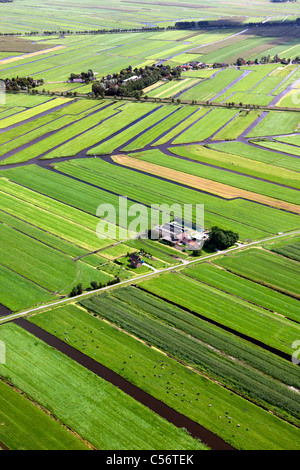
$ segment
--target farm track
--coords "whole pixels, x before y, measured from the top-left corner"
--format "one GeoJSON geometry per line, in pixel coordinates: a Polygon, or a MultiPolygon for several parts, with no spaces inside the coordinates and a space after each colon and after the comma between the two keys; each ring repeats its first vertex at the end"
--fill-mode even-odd
{"type": "Polygon", "coordinates": [[[34,324],[25,319],[18,319],[13,322],[43,341],[47,344],[61,352],[87,369],[108,382],[117,387],[143,405],[147,407],[169,422],[180,428],[185,427],[192,437],[199,439],[209,447],[214,450],[234,450],[234,448],[219,437],[197,423],[183,415],[138,387],[134,385],[113,371],[86,355],[34,324]]]}

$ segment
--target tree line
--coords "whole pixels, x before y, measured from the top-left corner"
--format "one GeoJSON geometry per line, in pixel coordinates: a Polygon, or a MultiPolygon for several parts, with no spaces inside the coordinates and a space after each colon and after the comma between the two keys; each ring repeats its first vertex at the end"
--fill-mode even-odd
{"type": "Polygon", "coordinates": [[[15,77],[17,78],[12,78],[0,79],[3,83],[4,81],[6,91],[13,91],[26,90],[33,89],[37,87],[42,85],[45,81],[42,79],[34,79],[31,77],[15,77]]]}

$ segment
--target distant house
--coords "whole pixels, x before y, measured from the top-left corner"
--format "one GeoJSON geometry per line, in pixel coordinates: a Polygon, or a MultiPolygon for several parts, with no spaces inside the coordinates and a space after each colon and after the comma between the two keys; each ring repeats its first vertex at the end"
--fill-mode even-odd
{"type": "Polygon", "coordinates": [[[135,75],[132,76],[124,80],[123,79],[123,83],[125,83],[129,81],[135,81],[139,79],[141,77],[139,77],[135,75]]]}
{"type": "Polygon", "coordinates": [[[143,265],[143,261],[140,256],[139,256],[136,254],[131,254],[130,257],[130,267],[134,268],[138,268],[142,266],[143,265]]]}

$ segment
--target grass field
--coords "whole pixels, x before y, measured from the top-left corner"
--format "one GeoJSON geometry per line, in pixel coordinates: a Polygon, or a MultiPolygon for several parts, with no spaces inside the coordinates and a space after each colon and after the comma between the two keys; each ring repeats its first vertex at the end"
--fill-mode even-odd
{"type": "Polygon", "coordinates": [[[245,276],[263,285],[266,285],[289,295],[296,297],[298,292],[297,285],[299,281],[298,276],[298,263],[281,257],[262,250],[254,249],[250,249],[245,252],[227,256],[218,261],[219,265],[231,271],[245,276]]]}
{"type": "Polygon", "coordinates": [[[37,313],[26,314],[28,328],[44,328],[44,341],[6,319],[0,325],[0,348],[6,346],[6,364],[0,363],[0,448],[21,449],[67,449],[196,451],[207,448],[182,428],[174,426],[140,402],[141,390],[200,425],[239,450],[299,450],[299,375],[294,364],[295,342],[300,336],[299,279],[300,150],[298,100],[300,69],[297,63],[273,63],[274,55],[294,59],[300,52],[298,28],[287,23],[300,15],[299,5],[294,2],[272,3],[261,0],[242,8],[240,3],[223,4],[218,0],[206,4],[163,1],[151,3],[117,0],[111,4],[91,0],[85,4],[23,0],[0,4],[1,29],[0,48],[0,78],[31,77],[45,81],[35,92],[10,93],[0,96],[0,315],[45,306],[37,313]],[[235,249],[226,253],[212,251],[207,244],[199,254],[138,235],[161,222],[162,216],[183,217],[186,203],[194,208],[185,221],[197,224],[196,205],[204,206],[204,230],[216,226],[238,233],[235,249]],[[70,74],[93,70],[97,80],[131,67],[136,76],[152,64],[182,66],[181,79],[159,79],[136,98],[113,94],[103,98],[92,94],[92,84],[69,83],[70,74]],[[173,26],[176,21],[218,20],[225,16],[239,27],[154,31],[149,28],[173,26]],[[106,367],[140,389],[139,395],[129,396],[111,383],[107,375],[102,379],[90,371],[94,360],[106,367]],[[135,270],[130,264],[130,253],[141,254],[144,264],[135,270]],[[69,294],[76,285],[85,292],[80,301],[69,294]],[[118,27],[133,31],[104,34],[104,30],[118,27]],[[240,66],[233,64],[239,56],[254,62],[240,66]],[[271,63],[259,64],[262,55],[270,58],[271,63]],[[194,60],[209,66],[196,69],[194,60]],[[272,19],[283,22],[278,26],[270,26],[272,19]],[[45,331],[53,335],[51,347],[45,331]],[[249,25],[252,21],[264,23],[256,27],[249,25]],[[245,243],[261,240],[254,247],[245,243]],[[63,299],[61,307],[51,305],[63,299]],[[71,358],[64,351],[69,345],[71,358]],[[290,106],[290,112],[279,107],[290,106]]]}
{"type": "MultiPolygon", "coordinates": [[[[273,152],[270,148],[270,150],[264,149],[258,146],[257,147],[238,142],[225,142],[227,143],[214,144],[210,144],[209,147],[217,150],[242,157],[253,160],[256,162],[261,162],[290,170],[296,171],[300,172],[300,165],[298,159],[281,153],[276,152],[275,148],[273,152]]],[[[263,142],[259,142],[260,145],[263,142]]]]}
{"type": "Polygon", "coordinates": [[[86,445],[65,427],[34,404],[13,388],[0,380],[0,388],[1,392],[0,397],[1,408],[0,415],[1,424],[0,431],[0,441],[12,450],[89,450],[86,445]]]}
{"type": "Polygon", "coordinates": [[[300,261],[300,246],[299,239],[296,239],[290,242],[272,244],[269,249],[273,252],[277,253],[288,258],[292,259],[296,261],[300,261]]]}
{"type": "MultiPolygon", "coordinates": [[[[64,341],[67,341],[80,351],[84,347],[86,354],[112,369],[128,380],[147,391],[177,410],[212,429],[225,439],[230,441],[239,448],[249,448],[249,441],[248,437],[251,430],[246,431],[252,420],[259,421],[259,416],[265,416],[265,412],[251,404],[247,403],[240,397],[231,394],[226,390],[194,372],[190,371],[172,358],[167,358],[158,351],[149,347],[104,321],[89,315],[81,309],[71,306],[51,311],[44,315],[32,316],[30,320],[55,334],[64,341]],[[226,406],[234,416],[233,420],[241,423],[241,428],[234,438],[231,435],[231,424],[225,419],[218,419],[215,428],[216,413],[224,415],[226,406]],[[212,395],[214,399],[213,408],[208,414],[206,408],[212,395]],[[185,394],[179,398],[182,387],[182,381],[184,381],[185,394]],[[242,410],[243,404],[247,407],[248,411],[246,415],[242,410]],[[82,337],[86,338],[83,346],[82,337]]],[[[281,426],[280,420],[266,418],[274,430],[272,446],[276,446],[277,433],[281,426]]],[[[97,302],[92,303],[97,311],[101,304],[101,298],[97,297],[97,302]]],[[[102,300],[109,307],[109,296],[102,300]]],[[[121,308],[120,302],[116,299],[116,304],[121,308]]],[[[105,316],[111,316],[108,310],[105,316]]],[[[260,439],[264,439],[262,432],[260,439]]],[[[128,307],[132,312],[132,306],[128,307]]],[[[165,305],[160,301],[161,306],[165,305]]]]}
{"type": "Polygon", "coordinates": [[[219,223],[226,227],[235,227],[242,239],[263,237],[262,230],[279,232],[285,218],[286,230],[297,227],[297,217],[283,212],[277,213],[276,209],[260,206],[245,200],[226,201],[221,199],[167,182],[163,182],[150,176],[135,173],[134,183],[123,183],[127,180],[131,181],[131,170],[111,165],[99,159],[86,159],[83,161],[74,161],[66,163],[61,163],[56,166],[60,170],[73,176],[80,175],[80,179],[92,182],[99,187],[123,194],[127,194],[127,197],[148,205],[167,203],[171,205],[175,203],[188,203],[192,202],[206,205],[205,214],[205,226],[211,226],[219,223]],[[251,224],[249,224],[249,216],[244,213],[246,206],[248,215],[251,211],[251,224]],[[232,223],[227,223],[230,217],[232,223]]]}
{"type": "Polygon", "coordinates": [[[190,145],[170,148],[170,151],[175,154],[186,158],[211,165],[212,165],[251,176],[255,176],[266,180],[275,182],[300,189],[298,182],[299,176],[297,172],[295,172],[281,168],[279,172],[278,166],[265,162],[253,161],[250,154],[253,148],[245,145],[245,149],[244,156],[239,156],[233,152],[237,149],[239,144],[237,143],[231,147],[227,147],[227,144],[220,144],[213,146],[216,150],[199,145],[190,145]],[[228,153],[222,152],[221,148],[228,149],[228,153]],[[229,153],[232,148],[233,153],[229,153]]]}
{"type": "MultiPolygon", "coordinates": [[[[191,278],[176,274],[167,274],[163,277],[158,277],[152,280],[140,283],[146,290],[173,302],[182,307],[188,308],[193,311],[241,333],[243,333],[262,342],[292,355],[291,345],[299,332],[299,327],[294,325],[294,323],[284,319],[278,318],[273,314],[266,311],[260,308],[249,304],[240,299],[231,296],[207,285],[202,284],[191,278]],[[199,296],[202,302],[199,305],[199,296]],[[266,332],[266,324],[269,326],[266,332]]],[[[221,263],[223,267],[223,259],[221,263]]]]}
{"type": "Polygon", "coordinates": [[[176,428],[118,389],[62,354],[15,325],[11,324],[1,326],[1,337],[7,345],[8,356],[7,365],[0,365],[0,373],[4,378],[8,377],[13,384],[52,413],[62,422],[72,429],[98,449],[170,449],[200,449],[204,447],[183,431],[176,428]],[[32,380],[32,372],[33,368],[35,377],[34,384],[32,380]],[[49,387],[49,383],[55,383],[55,387],[49,387]],[[99,431],[99,421],[101,426],[99,431]]]}

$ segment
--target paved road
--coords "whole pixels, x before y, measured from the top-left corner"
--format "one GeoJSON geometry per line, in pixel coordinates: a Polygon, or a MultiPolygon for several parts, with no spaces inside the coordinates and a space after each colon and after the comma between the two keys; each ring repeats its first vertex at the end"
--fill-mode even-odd
{"type": "Polygon", "coordinates": [[[278,239],[292,235],[300,234],[300,230],[299,230],[288,233],[286,233],[267,238],[257,241],[248,243],[243,245],[239,244],[233,248],[221,251],[193,260],[183,260],[182,264],[161,269],[133,278],[122,281],[120,283],[105,287],[92,291],[86,292],[80,295],[64,299],[37,307],[21,312],[3,317],[0,318],[0,324],[25,316],[32,313],[36,313],[44,309],[48,309],[55,307],[71,302],[77,301],[89,295],[93,295],[110,289],[114,287],[129,284],[154,275],[176,270],[184,266],[185,267],[192,264],[208,259],[221,255],[223,255],[234,251],[243,249],[262,243],[269,241],[278,239]]]}

